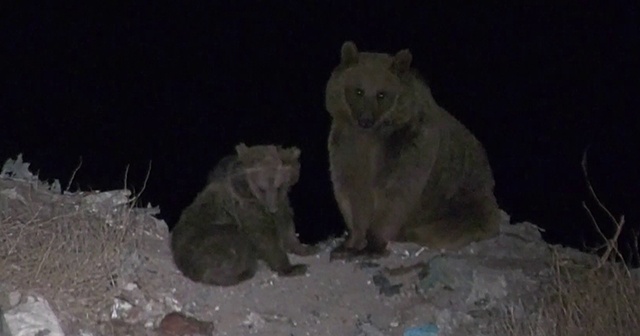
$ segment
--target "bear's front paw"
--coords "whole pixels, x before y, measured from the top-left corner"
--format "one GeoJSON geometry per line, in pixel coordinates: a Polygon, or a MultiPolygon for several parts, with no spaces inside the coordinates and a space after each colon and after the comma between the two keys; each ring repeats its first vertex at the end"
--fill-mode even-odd
{"type": "Polygon", "coordinates": [[[390,255],[390,251],[387,249],[374,249],[366,248],[359,253],[360,256],[362,256],[367,259],[376,259],[388,257],[390,255]]]}
{"type": "Polygon", "coordinates": [[[304,264],[295,264],[284,270],[277,273],[280,274],[278,275],[287,277],[298,276],[306,274],[308,267],[308,265],[304,264]]]}
{"type": "Polygon", "coordinates": [[[369,245],[363,249],[358,250],[345,247],[345,245],[340,245],[331,251],[330,256],[330,261],[337,260],[343,260],[352,261],[356,259],[375,259],[382,258],[386,257],[390,255],[390,251],[383,246],[371,246],[369,245]]]}
{"type": "Polygon", "coordinates": [[[382,241],[376,240],[374,239],[369,242],[365,249],[362,250],[360,254],[370,259],[374,259],[383,258],[389,256],[391,252],[387,248],[387,243],[382,241]]]}

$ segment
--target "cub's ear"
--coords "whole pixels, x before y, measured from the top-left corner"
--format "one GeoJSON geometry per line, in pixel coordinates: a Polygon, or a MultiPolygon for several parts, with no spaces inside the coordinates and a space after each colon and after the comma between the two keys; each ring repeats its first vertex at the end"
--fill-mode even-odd
{"type": "Polygon", "coordinates": [[[247,152],[248,154],[248,147],[243,143],[239,143],[235,148],[236,152],[238,155],[238,157],[242,157],[246,155],[247,152]]]}
{"type": "Polygon", "coordinates": [[[288,174],[289,174],[289,185],[292,186],[296,184],[299,180],[300,177],[299,166],[294,166],[296,167],[290,167],[288,174]]]}
{"type": "Polygon", "coordinates": [[[300,150],[296,147],[292,147],[287,149],[280,148],[280,156],[283,162],[291,164],[294,163],[298,162],[300,154],[300,150]]]}
{"type": "Polygon", "coordinates": [[[344,65],[349,65],[357,63],[359,57],[357,48],[354,42],[352,41],[347,41],[343,43],[341,50],[341,63],[344,65]]]}
{"type": "Polygon", "coordinates": [[[289,151],[291,154],[291,158],[294,160],[298,160],[300,156],[300,149],[299,149],[296,147],[291,147],[289,150],[289,151]]]}
{"type": "Polygon", "coordinates": [[[410,69],[412,60],[412,56],[411,52],[407,49],[403,49],[396,53],[393,59],[392,68],[393,71],[398,74],[402,74],[406,72],[410,69]]]}

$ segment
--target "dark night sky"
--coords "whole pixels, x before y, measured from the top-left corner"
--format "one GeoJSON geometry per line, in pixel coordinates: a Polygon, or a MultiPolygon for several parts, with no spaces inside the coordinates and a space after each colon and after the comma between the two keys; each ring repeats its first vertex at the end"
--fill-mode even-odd
{"type": "Polygon", "coordinates": [[[208,171],[239,142],[296,145],[302,150],[302,176],[292,195],[299,230],[304,240],[317,240],[344,229],[331,192],[326,145],[330,119],[324,108],[324,87],[332,68],[338,63],[340,44],[353,39],[361,50],[391,52],[408,47],[414,55],[414,64],[429,81],[436,100],[459,119],[484,143],[494,169],[497,199],[515,221],[530,220],[549,230],[550,241],[577,244],[593,235],[580,202],[588,197],[580,166],[582,151],[590,144],[589,167],[595,189],[616,214],[626,213],[628,223],[638,226],[640,77],[639,66],[640,12],[634,2],[610,2],[602,6],[586,4],[568,5],[479,4],[462,7],[429,1],[371,2],[326,1],[318,2],[292,1],[276,5],[262,1],[215,5],[210,1],[115,3],[13,1],[0,7],[0,161],[21,153],[44,178],[59,178],[65,186],[81,156],[84,164],[76,176],[74,187],[104,190],[122,188],[126,165],[130,165],[129,184],[140,190],[150,160],[153,166],[143,200],[160,206],[170,227],[203,186],[208,171]]]}

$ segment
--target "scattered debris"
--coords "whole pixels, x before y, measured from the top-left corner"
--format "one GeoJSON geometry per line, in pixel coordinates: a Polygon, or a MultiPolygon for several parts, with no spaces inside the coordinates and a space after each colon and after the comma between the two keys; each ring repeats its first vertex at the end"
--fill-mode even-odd
{"type": "Polygon", "coordinates": [[[391,296],[399,294],[400,290],[403,285],[401,284],[392,284],[387,277],[380,273],[376,273],[372,279],[374,283],[379,289],[379,293],[386,296],[391,296]]]}
{"type": "Polygon", "coordinates": [[[155,336],[212,335],[230,336],[251,334],[272,335],[421,336],[493,336],[496,319],[524,319],[541,305],[541,291],[554,282],[554,264],[567,264],[586,270],[598,258],[575,250],[546,244],[540,236],[540,229],[531,223],[510,224],[506,213],[500,235],[453,252],[431,250],[411,243],[391,243],[389,255],[375,260],[329,261],[330,250],[344,238],[332,239],[319,244],[320,252],[312,256],[290,256],[292,262],[309,264],[307,275],[299,277],[277,277],[262,264],[253,279],[235,286],[217,287],[196,283],[183,276],[173,264],[169,243],[170,236],[166,223],[151,216],[160,212],[158,207],[136,208],[130,191],[56,193],[30,173],[20,154],[16,160],[7,160],[0,174],[0,255],[5,256],[0,261],[0,334],[21,335],[44,335],[45,329],[52,335],[88,336],[135,335],[155,336]]]}
{"type": "Polygon", "coordinates": [[[421,326],[408,328],[404,333],[403,336],[437,336],[438,334],[439,329],[436,325],[432,324],[427,324],[421,326]]]}
{"type": "Polygon", "coordinates": [[[250,312],[242,323],[243,326],[247,327],[250,331],[250,333],[257,333],[261,331],[264,327],[266,323],[264,319],[258,314],[254,312],[250,312]]]}

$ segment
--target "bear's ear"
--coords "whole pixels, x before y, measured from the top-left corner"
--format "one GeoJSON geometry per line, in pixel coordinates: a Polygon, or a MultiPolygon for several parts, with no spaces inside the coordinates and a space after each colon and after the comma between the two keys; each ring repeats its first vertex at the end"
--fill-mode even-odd
{"type": "Polygon", "coordinates": [[[347,41],[343,43],[341,50],[341,64],[345,65],[349,65],[354,64],[358,62],[358,51],[356,46],[354,42],[352,41],[347,41]]]}
{"type": "Polygon", "coordinates": [[[412,56],[411,52],[407,49],[403,49],[398,52],[393,58],[392,69],[396,74],[402,74],[406,72],[410,69],[412,60],[412,56]]]}

